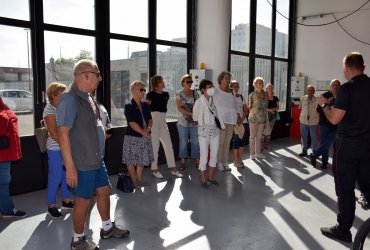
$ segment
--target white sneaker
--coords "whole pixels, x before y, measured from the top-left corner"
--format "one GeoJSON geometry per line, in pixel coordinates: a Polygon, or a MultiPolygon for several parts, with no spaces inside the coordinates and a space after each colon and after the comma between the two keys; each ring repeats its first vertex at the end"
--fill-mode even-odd
{"type": "Polygon", "coordinates": [[[250,157],[251,160],[253,160],[257,157],[253,154],[251,154],[250,157]]]}
{"type": "Polygon", "coordinates": [[[153,175],[157,178],[159,179],[163,179],[164,178],[162,174],[158,171],[157,172],[153,171],[153,175]]]}
{"type": "Polygon", "coordinates": [[[217,164],[219,171],[223,171],[221,172],[225,171],[225,168],[223,164],[221,163],[219,163],[217,164]]]}
{"type": "Polygon", "coordinates": [[[266,156],[264,154],[260,153],[261,154],[257,154],[256,157],[257,158],[262,159],[266,159],[266,156]]]}
{"type": "Polygon", "coordinates": [[[179,178],[182,178],[183,176],[180,172],[176,170],[177,171],[171,171],[171,173],[174,177],[175,176],[179,178]]]}

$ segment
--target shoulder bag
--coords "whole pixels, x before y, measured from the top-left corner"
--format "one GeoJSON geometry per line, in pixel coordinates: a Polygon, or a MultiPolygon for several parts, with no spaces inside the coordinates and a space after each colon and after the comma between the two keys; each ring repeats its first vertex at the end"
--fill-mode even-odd
{"type": "Polygon", "coordinates": [[[117,187],[116,185],[117,189],[118,189],[126,193],[132,193],[134,190],[134,186],[131,178],[127,173],[123,172],[122,172],[118,174],[117,187]]]}
{"type": "Polygon", "coordinates": [[[40,123],[41,127],[40,128],[36,128],[35,131],[36,140],[37,140],[40,150],[41,153],[45,153],[46,151],[46,145],[48,136],[48,132],[46,126],[45,128],[44,120],[41,120],[40,123]]]}

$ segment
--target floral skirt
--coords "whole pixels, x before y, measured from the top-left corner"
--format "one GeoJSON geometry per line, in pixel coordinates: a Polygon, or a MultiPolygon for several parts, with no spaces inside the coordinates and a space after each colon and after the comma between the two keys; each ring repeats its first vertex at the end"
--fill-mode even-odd
{"type": "Polygon", "coordinates": [[[151,141],[143,137],[138,137],[127,135],[124,138],[123,144],[122,163],[126,164],[127,165],[132,165],[136,166],[139,165],[146,166],[150,166],[153,160],[153,153],[151,141]]]}

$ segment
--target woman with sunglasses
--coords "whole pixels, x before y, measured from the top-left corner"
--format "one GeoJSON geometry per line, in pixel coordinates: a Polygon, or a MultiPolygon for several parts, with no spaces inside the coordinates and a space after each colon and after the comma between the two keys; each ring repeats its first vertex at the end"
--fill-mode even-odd
{"type": "Polygon", "coordinates": [[[154,176],[159,179],[163,179],[163,175],[158,171],[158,154],[160,142],[161,142],[164,149],[168,167],[171,169],[171,175],[182,178],[183,176],[177,169],[175,161],[173,148],[170,135],[167,127],[166,120],[167,105],[169,98],[169,93],[163,90],[165,88],[165,84],[162,76],[158,75],[154,75],[150,80],[151,91],[147,94],[145,102],[150,105],[151,111],[151,115],[153,120],[152,135],[152,145],[154,157],[154,160],[151,165],[151,169],[154,176]]]}
{"type": "Polygon", "coordinates": [[[124,139],[123,146],[122,163],[126,164],[131,178],[135,187],[138,188],[142,186],[142,177],[143,167],[151,164],[153,157],[151,141],[151,135],[152,119],[149,105],[141,101],[145,94],[145,86],[143,82],[139,81],[135,81],[130,84],[130,89],[133,96],[132,101],[125,105],[124,111],[128,125],[124,139]],[[136,171],[134,170],[136,165],[136,171]]]}
{"type": "Polygon", "coordinates": [[[181,84],[183,88],[176,93],[176,106],[178,111],[182,114],[179,118],[177,124],[177,128],[179,136],[179,157],[181,160],[180,170],[185,170],[185,159],[189,157],[188,150],[188,142],[189,136],[191,141],[191,158],[196,160],[196,166],[198,169],[200,155],[199,148],[198,137],[197,133],[198,133],[197,123],[193,121],[192,115],[193,113],[193,106],[195,102],[198,97],[198,93],[194,90],[190,89],[193,82],[191,75],[185,74],[181,79],[181,84]]]}
{"type": "Polygon", "coordinates": [[[264,81],[262,77],[256,77],[253,81],[253,85],[256,90],[249,95],[248,103],[248,107],[250,111],[248,119],[249,123],[250,133],[250,139],[249,143],[250,151],[250,157],[253,161],[256,157],[257,158],[263,159],[267,157],[261,153],[261,144],[263,131],[266,123],[267,110],[268,104],[267,96],[263,88],[264,81]]]}

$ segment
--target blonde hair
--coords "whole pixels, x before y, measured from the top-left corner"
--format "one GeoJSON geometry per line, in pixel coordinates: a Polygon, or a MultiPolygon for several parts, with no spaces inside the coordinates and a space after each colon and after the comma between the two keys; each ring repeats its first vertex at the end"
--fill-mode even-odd
{"type": "Polygon", "coordinates": [[[272,92],[274,89],[274,85],[270,83],[268,83],[267,85],[266,83],[265,89],[267,92],[267,88],[270,86],[272,86],[272,92]]]}
{"type": "Polygon", "coordinates": [[[130,85],[130,90],[132,94],[135,89],[140,87],[141,89],[141,87],[145,88],[145,84],[141,81],[139,80],[137,80],[133,81],[130,85]]]}
{"type": "Polygon", "coordinates": [[[240,86],[239,82],[236,80],[232,80],[229,85],[230,89],[231,88],[236,84],[238,84],[240,86]]]}
{"type": "Polygon", "coordinates": [[[57,82],[53,82],[51,83],[50,83],[46,91],[47,96],[49,100],[49,101],[53,99],[53,97],[57,96],[65,91],[67,87],[65,84],[57,82]]]}
{"type": "Polygon", "coordinates": [[[255,79],[253,81],[253,86],[256,87],[257,80],[258,81],[262,81],[262,86],[264,83],[264,79],[261,77],[255,77],[255,79]]]}

